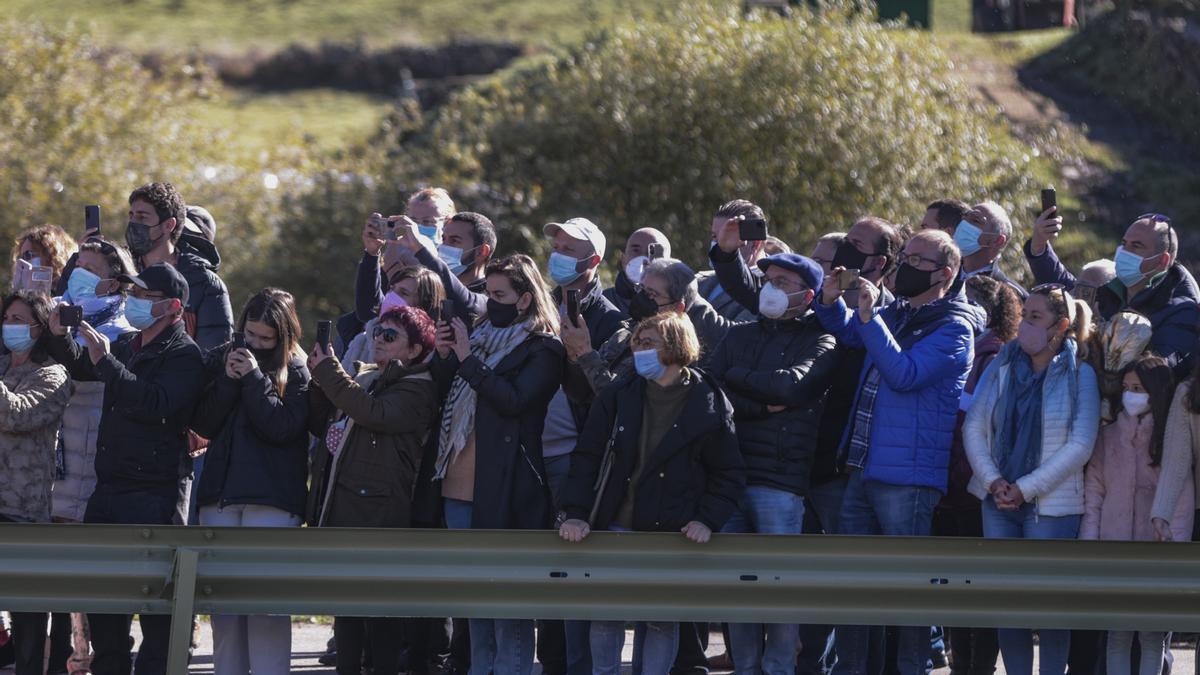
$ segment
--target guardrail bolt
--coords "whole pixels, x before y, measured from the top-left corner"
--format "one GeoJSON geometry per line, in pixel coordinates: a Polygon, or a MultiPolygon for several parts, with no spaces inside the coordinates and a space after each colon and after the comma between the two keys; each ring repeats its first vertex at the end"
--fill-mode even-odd
{"type": "Polygon", "coordinates": [[[210,529],[209,530],[205,530],[204,535],[204,540],[213,540],[215,537],[215,532],[210,529]]]}
{"type": "Polygon", "coordinates": [[[212,595],[213,591],[212,587],[208,585],[205,585],[202,589],[202,591],[203,595],[208,596],[212,595]]]}
{"type": "Polygon", "coordinates": [[[152,536],[152,530],[148,528],[143,528],[141,531],[141,535],[143,539],[150,539],[152,536]]]}
{"type": "Polygon", "coordinates": [[[150,595],[152,590],[150,586],[148,585],[142,585],[141,588],[141,593],[144,595],[150,595]]]}

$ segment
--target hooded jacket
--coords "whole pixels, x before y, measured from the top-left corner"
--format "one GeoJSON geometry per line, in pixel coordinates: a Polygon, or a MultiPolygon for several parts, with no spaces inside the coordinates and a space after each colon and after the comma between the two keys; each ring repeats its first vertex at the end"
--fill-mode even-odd
{"type": "Polygon", "coordinates": [[[195,241],[198,237],[182,237],[177,246],[178,258],[175,267],[188,283],[189,297],[184,317],[189,334],[204,353],[230,341],[234,320],[228,290],[222,279],[216,274],[221,261],[215,247],[210,244],[203,248],[195,241]]]}

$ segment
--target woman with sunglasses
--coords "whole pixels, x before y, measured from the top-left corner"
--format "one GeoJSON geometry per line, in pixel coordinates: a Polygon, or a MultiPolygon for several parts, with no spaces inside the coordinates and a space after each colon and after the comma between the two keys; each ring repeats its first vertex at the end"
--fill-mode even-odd
{"type": "MultiPolygon", "coordinates": [[[[3,300],[3,352],[0,356],[0,477],[0,522],[47,523],[51,518],[51,494],[55,471],[55,451],[61,417],[71,395],[71,384],[66,369],[52,360],[46,352],[49,319],[52,307],[48,296],[27,289],[13,292],[3,300]]],[[[16,675],[42,675],[48,615],[44,612],[13,612],[12,617],[16,675]]],[[[65,662],[51,664],[51,670],[65,668],[65,662]]]]}
{"type": "MultiPolygon", "coordinates": [[[[973,473],[969,490],[983,501],[983,533],[986,538],[1076,539],[1084,510],[1084,468],[1091,455],[1098,434],[1100,405],[1097,381],[1093,368],[1085,362],[1092,325],[1089,305],[1074,299],[1060,284],[1036,286],[1025,301],[1016,341],[1003,347],[981,377],[963,428],[964,445],[973,473]]],[[[998,636],[1006,671],[1011,675],[1031,675],[1033,659],[1033,631],[1025,629],[999,629],[998,636]]],[[[1041,675],[1062,675],[1066,670],[1071,632],[1064,630],[1039,630],[1041,675]]]]}
{"type": "MultiPolygon", "coordinates": [[[[299,527],[305,511],[308,473],[308,400],[309,376],[300,344],[301,330],[292,295],[276,288],[265,288],[248,300],[236,325],[235,342],[207,354],[212,378],[198,404],[192,429],[210,440],[206,456],[206,467],[196,488],[200,525],[230,527],[299,527]]],[[[290,669],[291,625],[288,616],[212,616],[214,643],[214,664],[217,675],[286,675],[290,669]]]]}
{"type": "MultiPolygon", "coordinates": [[[[409,528],[415,481],[425,439],[435,432],[437,393],[427,360],[434,347],[435,325],[422,309],[401,306],[384,314],[372,331],[374,363],[364,365],[355,378],[344,371],[328,345],[315,345],[308,362],[316,386],[310,389],[310,430],[321,440],[313,461],[308,517],[311,526],[409,528]]],[[[375,675],[395,675],[399,669],[401,619],[336,617],[334,624],[338,675],[360,675],[364,652],[368,652],[375,675]]]]}
{"type": "Polygon", "coordinates": [[[388,292],[381,300],[376,315],[365,324],[364,330],[349,343],[341,359],[342,366],[349,373],[356,374],[356,362],[373,363],[374,328],[378,325],[379,317],[394,309],[406,306],[417,307],[432,317],[435,313],[435,309],[440,310],[441,303],[446,298],[445,289],[439,276],[431,270],[418,266],[404,266],[393,272],[388,292]]]}

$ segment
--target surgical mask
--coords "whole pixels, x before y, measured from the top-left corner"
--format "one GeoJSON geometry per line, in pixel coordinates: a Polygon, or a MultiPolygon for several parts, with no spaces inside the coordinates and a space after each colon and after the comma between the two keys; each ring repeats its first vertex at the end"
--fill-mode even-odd
{"type": "Polygon", "coordinates": [[[660,308],[658,304],[647,294],[645,290],[639,290],[631,299],[629,305],[629,313],[631,318],[636,321],[640,321],[658,314],[660,308]]]}
{"type": "Polygon", "coordinates": [[[937,283],[932,280],[933,272],[923,271],[905,262],[898,267],[895,277],[894,286],[896,295],[905,298],[911,298],[921,295],[930,289],[937,283]]]}
{"type": "Polygon", "coordinates": [[[1140,416],[1149,410],[1150,406],[1150,398],[1148,393],[1144,392],[1140,392],[1124,391],[1122,395],[1122,405],[1125,411],[1131,415],[1136,416],[1140,416]]]}
{"type": "Polygon", "coordinates": [[[30,332],[30,327],[25,324],[4,324],[2,332],[4,345],[12,352],[17,353],[22,353],[29,352],[33,348],[35,341],[30,332]]]}
{"type": "Polygon", "coordinates": [[[508,304],[502,303],[491,298],[487,299],[487,314],[489,321],[493,327],[500,328],[505,328],[509,326],[518,318],[519,312],[516,303],[508,304]]]}
{"type": "Polygon", "coordinates": [[[436,225],[432,226],[418,225],[418,233],[431,240],[436,244],[440,244],[441,240],[439,229],[436,225]]]}
{"type": "Polygon", "coordinates": [[[554,282],[560,286],[564,286],[573,282],[583,274],[576,269],[580,261],[576,259],[558,252],[553,252],[550,256],[548,266],[549,275],[554,282]]]}
{"type": "Polygon", "coordinates": [[[1114,259],[1118,279],[1127,287],[1134,286],[1149,275],[1141,271],[1141,266],[1146,259],[1128,251],[1122,246],[1118,246],[1114,259]]]}
{"type": "Polygon", "coordinates": [[[158,225],[152,226],[130,221],[127,226],[126,235],[126,241],[132,254],[136,257],[141,257],[153,250],[166,234],[165,232],[156,237],[151,237],[149,231],[153,227],[157,227],[158,225]]]}
{"type": "Polygon", "coordinates": [[[791,295],[803,293],[803,291],[789,294],[771,283],[767,283],[762,289],[759,295],[759,314],[770,319],[778,319],[785,315],[789,308],[791,295]]]}
{"type": "Polygon", "coordinates": [[[461,275],[469,266],[461,261],[466,252],[461,248],[443,244],[438,247],[438,253],[439,257],[449,268],[452,274],[456,276],[461,275]]]}
{"type": "Polygon", "coordinates": [[[963,257],[972,255],[978,252],[982,247],[979,241],[982,231],[980,228],[963,219],[958,225],[955,231],[953,238],[963,257]]]}
{"type": "Polygon", "coordinates": [[[638,375],[649,380],[657,380],[666,372],[666,366],[660,361],[657,349],[647,349],[649,350],[635,351],[633,353],[635,369],[638,375]]]}
{"type": "Polygon", "coordinates": [[[1045,350],[1049,343],[1049,337],[1047,329],[1042,328],[1023,320],[1020,322],[1017,339],[1020,347],[1027,355],[1032,356],[1040,353],[1045,350]]]}
{"type": "Polygon", "coordinates": [[[74,301],[78,301],[96,297],[96,288],[102,279],[93,273],[81,267],[76,267],[72,272],[68,280],[67,292],[70,298],[74,301]]]}
{"type": "Polygon", "coordinates": [[[637,256],[630,260],[625,267],[625,277],[633,284],[641,284],[645,268],[651,260],[646,256],[637,256]]]}
{"type": "Polygon", "coordinates": [[[389,291],[380,304],[380,316],[399,308],[407,307],[408,303],[394,291],[389,291]]]}
{"type": "Polygon", "coordinates": [[[151,300],[131,296],[127,300],[125,314],[126,320],[135,328],[140,331],[148,328],[154,324],[158,317],[153,316],[153,309],[155,302],[151,300]]]}

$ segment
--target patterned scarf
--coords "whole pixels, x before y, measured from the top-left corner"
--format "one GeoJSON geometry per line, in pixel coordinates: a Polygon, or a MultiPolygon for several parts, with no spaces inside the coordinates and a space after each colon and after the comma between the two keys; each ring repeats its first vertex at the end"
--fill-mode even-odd
{"type": "MultiPolygon", "coordinates": [[[[450,463],[455,460],[466,443],[468,436],[474,431],[477,397],[475,390],[460,376],[456,376],[452,383],[444,408],[440,429],[438,452],[434,475],[435,479],[443,478],[450,463]]],[[[515,348],[527,339],[530,333],[529,322],[525,322],[504,328],[496,328],[487,322],[478,327],[470,339],[470,354],[479,359],[489,368],[494,368],[515,348]]]]}

